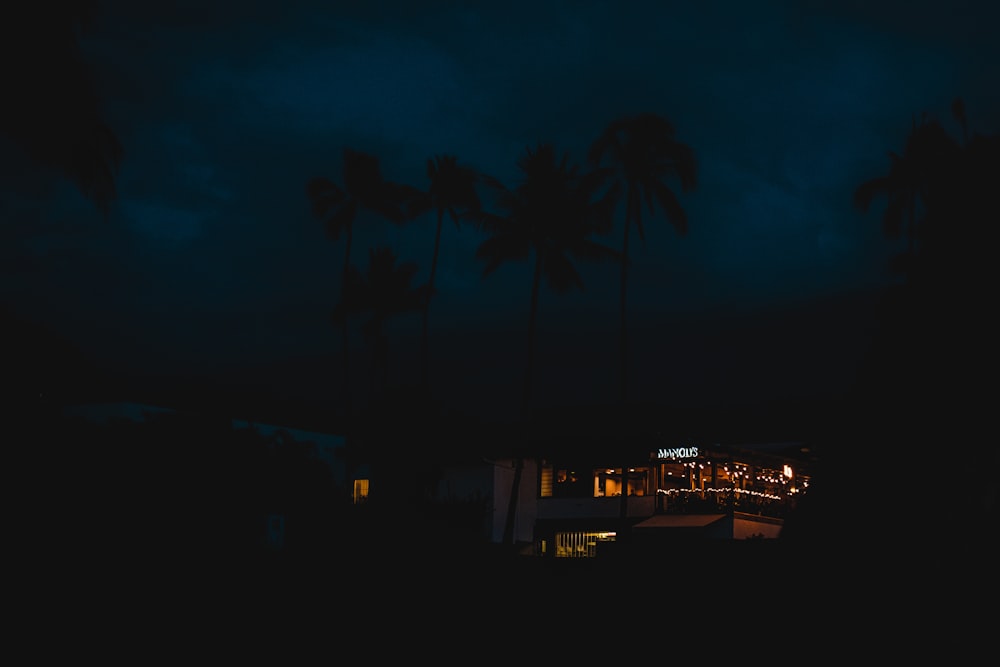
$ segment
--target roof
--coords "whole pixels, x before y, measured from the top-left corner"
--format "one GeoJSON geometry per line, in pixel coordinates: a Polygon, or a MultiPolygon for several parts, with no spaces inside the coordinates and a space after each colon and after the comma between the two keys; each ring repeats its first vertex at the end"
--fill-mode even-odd
{"type": "Polygon", "coordinates": [[[712,524],[725,518],[726,514],[658,514],[636,524],[633,529],[689,528],[701,528],[712,524]]]}

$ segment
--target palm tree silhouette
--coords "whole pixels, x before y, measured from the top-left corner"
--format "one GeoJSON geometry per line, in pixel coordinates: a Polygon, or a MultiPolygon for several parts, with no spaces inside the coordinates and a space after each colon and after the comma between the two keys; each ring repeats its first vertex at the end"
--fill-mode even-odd
{"type": "MultiPolygon", "coordinates": [[[[329,237],[337,242],[343,233],[345,237],[341,287],[341,302],[346,303],[350,300],[348,293],[351,276],[351,256],[354,226],[360,212],[364,210],[396,224],[403,224],[407,218],[404,207],[406,193],[404,186],[383,179],[378,158],[373,155],[346,147],[342,152],[343,166],[343,188],[326,177],[316,177],[308,181],[305,191],[311,203],[313,215],[322,221],[329,237]]],[[[344,398],[348,419],[351,412],[349,337],[346,318],[342,322],[343,332],[342,353],[344,398]]]]}
{"type": "MultiPolygon", "coordinates": [[[[884,197],[887,202],[882,218],[883,232],[887,238],[895,239],[905,232],[907,250],[893,260],[892,267],[912,280],[912,273],[924,232],[921,228],[933,224],[933,216],[947,215],[945,209],[956,204],[952,192],[961,148],[948,134],[940,123],[924,114],[919,122],[914,118],[902,155],[889,151],[890,167],[886,174],[863,182],[854,191],[853,204],[860,212],[867,212],[875,198],[884,197]]],[[[964,128],[964,108],[959,104],[954,108],[964,128]]]]}
{"type": "Polygon", "coordinates": [[[674,192],[667,184],[667,179],[678,179],[684,192],[691,192],[697,185],[697,168],[694,153],[690,147],[675,140],[675,130],[669,121],[657,114],[645,113],[612,121],[591,146],[588,157],[592,164],[600,164],[606,160],[617,169],[620,181],[624,184],[626,208],[623,233],[620,296],[620,352],[621,360],[620,391],[624,401],[627,397],[628,383],[626,306],[630,229],[635,227],[642,243],[645,239],[642,218],[643,200],[647,204],[650,216],[655,215],[657,203],[679,235],[686,235],[688,227],[687,215],[674,192]]]}
{"type": "Polygon", "coordinates": [[[440,243],[444,217],[446,212],[457,228],[462,219],[468,217],[469,212],[477,210],[482,206],[476,184],[491,180],[469,166],[459,163],[456,156],[448,154],[433,157],[427,161],[427,175],[430,182],[426,192],[422,192],[412,199],[408,213],[414,218],[432,209],[436,214],[435,237],[423,316],[421,350],[422,362],[421,383],[426,387],[429,381],[428,323],[431,299],[435,293],[435,282],[440,250],[440,243]]]}
{"type": "MultiPolygon", "coordinates": [[[[994,374],[993,360],[997,333],[993,304],[994,265],[991,245],[980,241],[997,218],[996,185],[1000,176],[1000,138],[969,133],[960,99],[951,106],[961,132],[959,141],[951,137],[940,122],[925,115],[913,122],[901,156],[891,152],[888,174],[863,182],[854,192],[854,204],[864,213],[877,196],[887,199],[881,222],[887,238],[906,233],[906,252],[891,261],[895,268],[905,269],[905,282],[887,287],[881,304],[879,328],[856,391],[858,421],[868,433],[867,452],[884,458],[872,465],[892,465],[901,477],[918,478],[923,472],[918,462],[940,455],[942,442],[962,442],[967,460],[995,460],[997,446],[979,435],[989,428],[991,394],[982,388],[994,374]],[[903,461],[888,443],[905,442],[907,454],[903,461]]],[[[936,503],[906,530],[937,523],[963,539],[991,522],[985,516],[997,508],[987,486],[954,490],[947,502],[936,503]]],[[[845,457],[836,459],[840,471],[854,464],[845,457]]]]}
{"type": "Polygon", "coordinates": [[[78,32],[90,24],[97,12],[98,3],[91,0],[78,2],[18,3],[7,9],[0,30],[0,73],[4,79],[5,99],[0,108],[0,132],[25,158],[70,180],[106,216],[116,196],[115,173],[123,157],[123,148],[117,136],[104,119],[95,83],[79,44],[78,32]]]}
{"type": "MultiPolygon", "coordinates": [[[[522,420],[525,425],[530,421],[538,301],[542,278],[555,293],[565,293],[575,288],[583,290],[583,282],[570,258],[618,261],[619,252],[591,240],[591,234],[608,229],[613,210],[615,190],[604,188],[607,170],[595,170],[582,173],[577,165],[571,165],[566,155],[558,156],[554,145],[543,143],[534,148],[527,148],[516,164],[522,173],[522,181],[512,190],[499,183],[493,182],[497,197],[495,204],[500,213],[482,212],[472,214],[490,236],[477,247],[477,257],[487,263],[482,276],[488,276],[504,263],[529,260],[533,254],[532,283],[529,314],[527,356],[522,394],[522,420]]],[[[523,457],[517,454],[513,485],[504,530],[503,544],[512,545],[518,492],[523,464],[523,457]]]]}
{"type": "Polygon", "coordinates": [[[355,266],[350,266],[342,299],[335,307],[332,315],[334,323],[346,328],[349,316],[368,314],[362,325],[363,338],[372,348],[372,379],[374,392],[384,391],[388,384],[388,339],[385,329],[386,322],[391,318],[398,315],[422,310],[426,302],[427,285],[414,287],[412,283],[419,267],[413,262],[397,263],[397,256],[388,246],[380,246],[369,251],[369,264],[364,274],[355,266]]]}
{"type": "MultiPolygon", "coordinates": [[[[667,183],[668,179],[679,181],[682,191],[689,192],[697,186],[697,165],[693,150],[687,145],[676,140],[674,127],[667,119],[653,113],[644,113],[612,121],[590,147],[588,158],[591,163],[597,165],[607,160],[617,171],[625,190],[625,213],[621,259],[620,308],[620,388],[621,407],[624,412],[628,402],[628,345],[626,307],[630,230],[634,225],[642,243],[645,239],[642,218],[643,201],[647,205],[650,216],[655,215],[657,203],[678,235],[685,236],[688,228],[687,216],[675,193],[667,183]]],[[[622,466],[621,518],[627,516],[627,465],[622,466]]]]}

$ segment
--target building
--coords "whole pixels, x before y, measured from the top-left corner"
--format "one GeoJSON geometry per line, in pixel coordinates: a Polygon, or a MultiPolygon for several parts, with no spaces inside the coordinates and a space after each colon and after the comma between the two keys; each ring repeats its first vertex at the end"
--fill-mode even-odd
{"type": "MultiPolygon", "coordinates": [[[[624,441],[599,430],[585,436],[547,431],[533,442],[517,473],[517,461],[509,456],[493,456],[508,449],[515,433],[493,434],[491,445],[484,447],[481,425],[452,429],[447,437],[454,441],[437,447],[392,446],[388,458],[394,465],[387,469],[385,449],[380,449],[381,465],[371,466],[361,448],[358,461],[350,461],[344,436],[229,417],[227,427],[240,431],[250,429],[278,447],[285,441],[309,444],[310,456],[326,464],[337,487],[349,493],[351,504],[364,506],[374,497],[394,517],[397,531],[407,516],[414,520],[404,538],[438,541],[448,538],[453,546],[463,544],[452,536],[434,535],[435,531],[463,531],[463,538],[503,544],[508,527],[519,552],[546,558],[593,558],[622,547],[626,533],[631,547],[652,550],[691,539],[767,539],[779,537],[785,517],[809,489],[815,456],[799,441],[708,445],[689,439],[678,442],[661,435],[638,435],[624,441]],[[427,517],[446,517],[449,521],[425,522],[427,517]],[[457,521],[478,523],[467,529],[457,521]],[[508,526],[508,513],[513,509],[513,522],[508,526]]],[[[118,403],[71,406],[66,414],[100,422],[115,419],[143,421],[175,410],[141,404],[118,403]]],[[[287,516],[278,508],[264,513],[265,543],[280,547],[285,541],[287,516]]],[[[369,512],[379,522],[386,521],[386,513],[369,512]]]]}
{"type": "MultiPolygon", "coordinates": [[[[689,442],[679,445],[650,442],[649,451],[615,467],[611,447],[603,451],[598,442],[584,446],[551,448],[546,456],[524,460],[518,491],[513,537],[523,552],[543,557],[593,558],[616,548],[624,530],[634,547],[653,549],[691,539],[769,539],[778,537],[786,517],[809,490],[814,457],[808,446],[797,442],[698,445],[689,442]]],[[[441,497],[460,497],[478,493],[487,495],[492,499],[489,532],[492,542],[501,542],[513,488],[515,463],[513,459],[483,460],[478,466],[452,467],[442,476],[441,497]]]]}

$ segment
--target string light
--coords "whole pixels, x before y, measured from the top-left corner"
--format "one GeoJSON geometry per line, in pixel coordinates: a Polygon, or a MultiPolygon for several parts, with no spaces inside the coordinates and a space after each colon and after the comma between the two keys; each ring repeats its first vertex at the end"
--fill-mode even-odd
{"type": "Polygon", "coordinates": [[[706,489],[657,489],[656,493],[664,495],[674,495],[682,493],[702,493],[706,492],[715,493],[733,493],[759,497],[772,500],[782,500],[781,496],[758,491],[747,490],[738,488],[708,488],[706,489]]]}

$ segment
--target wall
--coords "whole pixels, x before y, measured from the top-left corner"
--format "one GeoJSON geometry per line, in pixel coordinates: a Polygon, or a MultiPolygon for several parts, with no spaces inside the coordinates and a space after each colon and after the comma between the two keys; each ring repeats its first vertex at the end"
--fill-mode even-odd
{"type": "MultiPolygon", "coordinates": [[[[542,519],[557,518],[614,518],[619,516],[621,500],[618,496],[608,498],[542,498],[537,500],[537,516],[542,519]]],[[[642,517],[651,516],[654,512],[655,496],[629,496],[627,506],[627,512],[629,517],[642,517]]]]}
{"type": "Polygon", "coordinates": [[[752,515],[742,515],[738,513],[734,517],[733,534],[733,538],[739,540],[753,537],[776,538],[779,536],[783,523],[774,519],[768,519],[764,517],[752,517],[752,515]]]}

